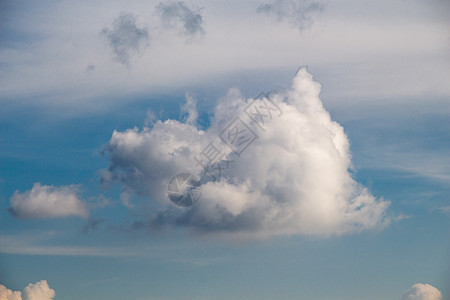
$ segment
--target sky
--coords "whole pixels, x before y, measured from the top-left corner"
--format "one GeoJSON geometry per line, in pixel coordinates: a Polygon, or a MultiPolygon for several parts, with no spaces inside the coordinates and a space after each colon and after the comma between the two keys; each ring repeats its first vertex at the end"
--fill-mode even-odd
{"type": "Polygon", "coordinates": [[[338,1],[333,0],[189,1],[22,1],[0,0],[0,252],[0,300],[103,299],[161,299],[432,300],[450,299],[450,5],[446,0],[338,1]]]}

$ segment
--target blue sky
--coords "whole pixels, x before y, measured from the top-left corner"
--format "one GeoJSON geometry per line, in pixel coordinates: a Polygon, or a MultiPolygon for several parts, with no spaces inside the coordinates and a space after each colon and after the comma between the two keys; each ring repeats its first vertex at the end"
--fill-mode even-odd
{"type": "Polygon", "coordinates": [[[319,1],[280,0],[276,1],[165,1],[59,1],[3,1],[0,5],[0,201],[0,299],[256,299],[421,299],[450,299],[450,158],[450,59],[449,4],[445,1],[319,1]],[[219,133],[237,116],[245,120],[244,108],[265,99],[254,99],[263,91],[283,112],[262,127],[248,123],[259,136],[240,156],[227,154],[237,162],[219,181],[205,181],[199,202],[190,208],[178,208],[167,199],[166,188],[170,178],[183,170],[202,176],[194,159],[209,142],[220,143],[219,133]]]}

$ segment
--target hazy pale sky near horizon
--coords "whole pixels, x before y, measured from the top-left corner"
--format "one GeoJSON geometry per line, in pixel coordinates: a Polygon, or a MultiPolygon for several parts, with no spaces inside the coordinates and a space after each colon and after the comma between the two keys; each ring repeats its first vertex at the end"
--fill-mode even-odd
{"type": "Polygon", "coordinates": [[[346,1],[271,0],[263,1],[13,1],[0,1],[0,204],[0,300],[23,299],[294,299],[298,300],[341,299],[411,299],[434,300],[450,299],[450,3],[444,0],[346,1]],[[202,177],[202,192],[199,202],[188,208],[177,207],[166,197],[169,180],[182,171],[202,177]],[[203,176],[197,159],[210,143],[230,152],[222,162],[232,161],[218,180],[203,176]],[[224,131],[235,126],[247,129],[241,153],[227,143],[224,131]],[[267,113],[254,120],[247,112],[257,107],[267,113]],[[263,92],[268,98],[256,98],[263,92]]]}

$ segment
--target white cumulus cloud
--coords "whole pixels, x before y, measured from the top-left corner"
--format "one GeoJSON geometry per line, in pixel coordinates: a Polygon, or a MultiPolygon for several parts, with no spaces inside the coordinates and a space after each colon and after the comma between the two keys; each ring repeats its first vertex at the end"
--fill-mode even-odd
{"type": "Polygon", "coordinates": [[[52,300],[55,296],[55,291],[50,288],[46,280],[42,280],[33,284],[31,283],[23,289],[23,292],[17,291],[13,291],[7,288],[3,285],[0,285],[0,300],[52,300]]]}
{"type": "Polygon", "coordinates": [[[22,193],[16,191],[10,199],[10,212],[15,216],[21,218],[52,218],[70,216],[88,217],[89,213],[84,203],[77,194],[78,192],[78,187],[74,185],[58,187],[55,187],[51,185],[42,185],[39,183],[35,183],[31,189],[22,193]]]}
{"type": "Polygon", "coordinates": [[[125,192],[148,196],[151,201],[159,201],[164,208],[151,220],[149,224],[183,226],[202,232],[226,233],[240,236],[267,237],[277,235],[302,234],[326,235],[348,233],[385,225],[388,221],[385,215],[389,202],[374,197],[369,190],[354,180],[351,171],[352,165],[348,139],[342,126],[332,120],[319,98],[321,87],[304,68],[297,72],[290,89],[271,93],[269,98],[245,99],[234,89],[216,105],[210,128],[201,131],[193,125],[171,120],[156,122],[153,127],[140,130],[136,128],[120,132],[115,131],[105,151],[109,155],[110,165],[101,179],[106,182],[120,182],[125,192]],[[168,200],[166,190],[169,181],[176,173],[189,172],[201,178],[203,184],[201,198],[197,204],[187,209],[177,209],[168,200]],[[216,165],[225,169],[214,178],[205,172],[198,162],[202,155],[202,151],[211,143],[225,154],[216,165]],[[246,148],[238,154],[229,151],[226,142],[236,124],[247,129],[247,137],[239,137],[240,147],[246,148]]]}
{"type": "Polygon", "coordinates": [[[19,291],[13,291],[7,288],[3,285],[0,285],[0,300],[22,300],[21,292],[19,291]]]}
{"type": "Polygon", "coordinates": [[[24,288],[23,293],[23,300],[50,300],[54,298],[55,296],[55,291],[49,287],[49,286],[46,280],[41,280],[41,281],[34,284],[30,284],[26,287],[24,288]]]}
{"type": "Polygon", "coordinates": [[[404,293],[400,299],[401,300],[440,300],[444,299],[442,294],[438,289],[433,286],[429,284],[416,283],[409,289],[404,293]]]}

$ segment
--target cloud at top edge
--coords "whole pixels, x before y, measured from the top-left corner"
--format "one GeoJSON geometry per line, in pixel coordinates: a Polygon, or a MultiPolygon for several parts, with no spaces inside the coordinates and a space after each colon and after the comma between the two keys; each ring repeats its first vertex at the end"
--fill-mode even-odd
{"type": "MultiPolygon", "coordinates": [[[[153,225],[172,225],[190,228],[197,232],[208,233],[224,233],[240,236],[265,237],[296,234],[325,235],[350,233],[386,225],[389,221],[385,216],[389,202],[374,197],[368,189],[354,180],[350,171],[352,165],[348,139],[342,126],[332,120],[319,98],[321,87],[305,69],[300,69],[293,80],[291,89],[270,93],[270,103],[279,108],[280,113],[271,110],[273,119],[262,127],[244,111],[251,105],[256,107],[267,116],[270,110],[264,110],[264,99],[245,99],[235,90],[230,90],[229,94],[217,104],[210,128],[201,131],[193,124],[185,124],[175,120],[157,121],[152,128],[131,129],[121,132],[115,130],[105,150],[109,158],[109,168],[105,170],[101,180],[105,182],[120,182],[123,191],[147,196],[152,201],[159,202],[162,210],[151,219],[153,225]],[[201,199],[192,208],[182,209],[175,208],[167,198],[168,181],[176,174],[187,171],[203,179],[201,199]],[[239,156],[232,152],[219,136],[227,137],[226,129],[232,128],[237,116],[257,136],[239,156]],[[226,155],[219,162],[230,162],[219,178],[207,177],[198,160],[211,142],[226,155]]],[[[242,139],[240,144],[248,140],[242,139]]]]}

